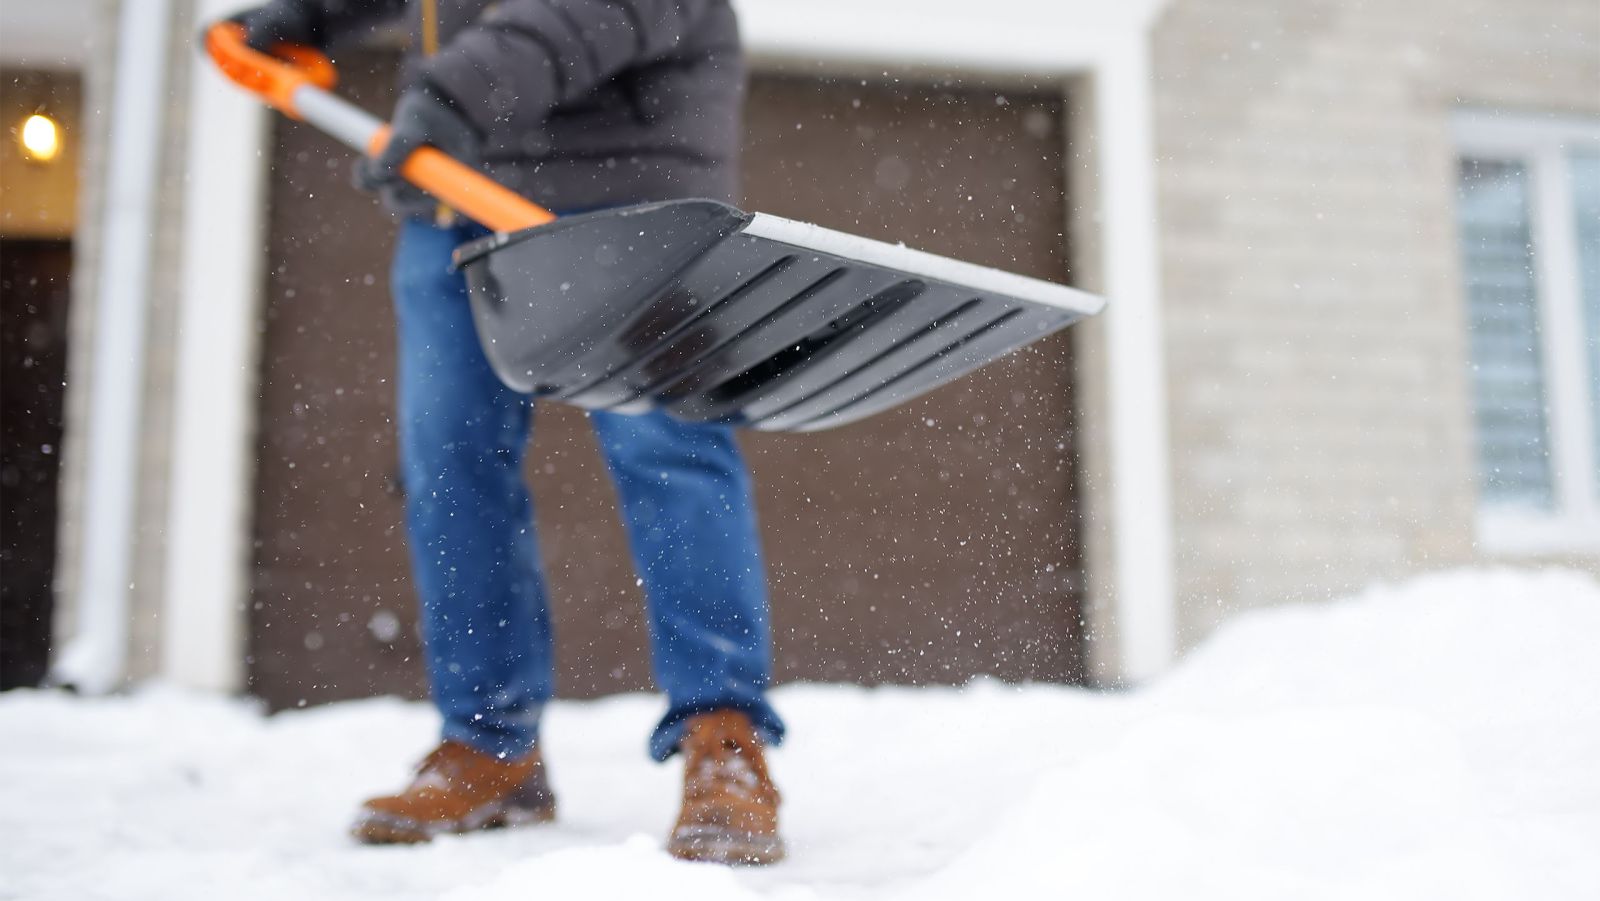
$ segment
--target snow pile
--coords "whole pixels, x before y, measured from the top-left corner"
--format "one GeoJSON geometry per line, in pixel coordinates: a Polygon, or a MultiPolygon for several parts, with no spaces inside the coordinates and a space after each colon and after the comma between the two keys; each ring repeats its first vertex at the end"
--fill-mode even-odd
{"type": "Polygon", "coordinates": [[[1247,615],[1219,633],[1163,683],[1126,695],[980,682],[961,690],[789,686],[775,696],[792,727],[791,745],[774,754],[793,859],[768,871],[735,871],[671,861],[659,847],[674,810],[678,772],[646,762],[642,745],[660,702],[644,695],[553,707],[547,718],[547,755],[563,812],[558,825],[441,840],[422,848],[360,848],[342,833],[362,797],[397,787],[432,740],[433,718],[424,705],[375,700],[263,718],[249,705],[151,688],[126,698],[94,700],[20,691],[0,698],[0,899],[436,899],[486,901],[517,899],[1059,899],[1600,899],[1600,586],[1575,574],[1471,571],[1435,576],[1328,605],[1283,608],[1247,615]]]}

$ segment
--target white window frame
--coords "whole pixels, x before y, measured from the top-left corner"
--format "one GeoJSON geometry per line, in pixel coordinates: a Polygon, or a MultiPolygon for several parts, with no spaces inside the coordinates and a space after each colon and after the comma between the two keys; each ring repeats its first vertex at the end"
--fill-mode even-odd
{"type": "Polygon", "coordinates": [[[1457,157],[1512,161],[1525,165],[1529,180],[1529,216],[1533,246],[1547,423],[1555,506],[1552,512],[1480,504],[1477,516],[1478,541],[1483,551],[1516,556],[1600,553],[1600,512],[1592,394],[1600,389],[1593,381],[1585,353],[1585,328],[1576,217],[1570,159],[1575,148],[1600,152],[1600,121],[1475,111],[1458,113],[1453,124],[1457,157]]]}

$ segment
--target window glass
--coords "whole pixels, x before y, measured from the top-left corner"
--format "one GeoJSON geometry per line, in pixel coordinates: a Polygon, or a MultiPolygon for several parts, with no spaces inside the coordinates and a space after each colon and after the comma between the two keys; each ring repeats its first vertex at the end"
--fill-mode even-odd
{"type": "MultiPolygon", "coordinates": [[[[1576,233],[1580,273],[1580,289],[1583,300],[1589,396],[1592,413],[1594,456],[1596,471],[1600,476],[1600,151],[1574,153],[1571,162],[1576,220],[1576,233]]],[[[1600,477],[1595,484],[1600,488],[1600,477]]]]}
{"type": "Polygon", "coordinates": [[[1537,295],[1531,243],[1528,172],[1523,164],[1511,161],[1464,159],[1460,170],[1458,211],[1470,320],[1472,381],[1476,412],[1480,483],[1483,502],[1488,505],[1552,509],[1554,500],[1540,343],[1537,295]]]}

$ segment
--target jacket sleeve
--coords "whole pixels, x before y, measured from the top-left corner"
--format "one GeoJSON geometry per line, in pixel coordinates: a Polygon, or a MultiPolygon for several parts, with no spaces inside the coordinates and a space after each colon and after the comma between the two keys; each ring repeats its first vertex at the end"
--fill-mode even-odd
{"type": "Polygon", "coordinates": [[[726,0],[502,0],[449,42],[426,66],[424,76],[460,106],[465,114],[483,130],[509,118],[532,124],[543,120],[555,106],[579,98],[627,68],[672,55],[706,13],[726,7],[726,0]]]}
{"type": "Polygon", "coordinates": [[[312,16],[321,35],[325,47],[359,42],[370,37],[378,27],[403,17],[408,0],[298,0],[312,16]]]}

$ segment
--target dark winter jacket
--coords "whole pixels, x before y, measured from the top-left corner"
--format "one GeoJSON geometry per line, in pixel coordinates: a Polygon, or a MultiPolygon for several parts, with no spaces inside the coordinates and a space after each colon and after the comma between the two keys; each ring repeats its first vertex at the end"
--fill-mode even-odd
{"type": "Polygon", "coordinates": [[[336,46],[370,37],[379,26],[403,17],[412,32],[411,51],[402,74],[402,87],[425,77],[455,102],[485,135],[485,165],[493,177],[549,208],[569,211],[617,204],[686,197],[732,199],[736,189],[740,112],[745,73],[735,16],[727,0],[435,0],[438,54],[423,58],[424,9],[431,5],[415,0],[304,0],[319,14],[324,43],[336,46]]]}

